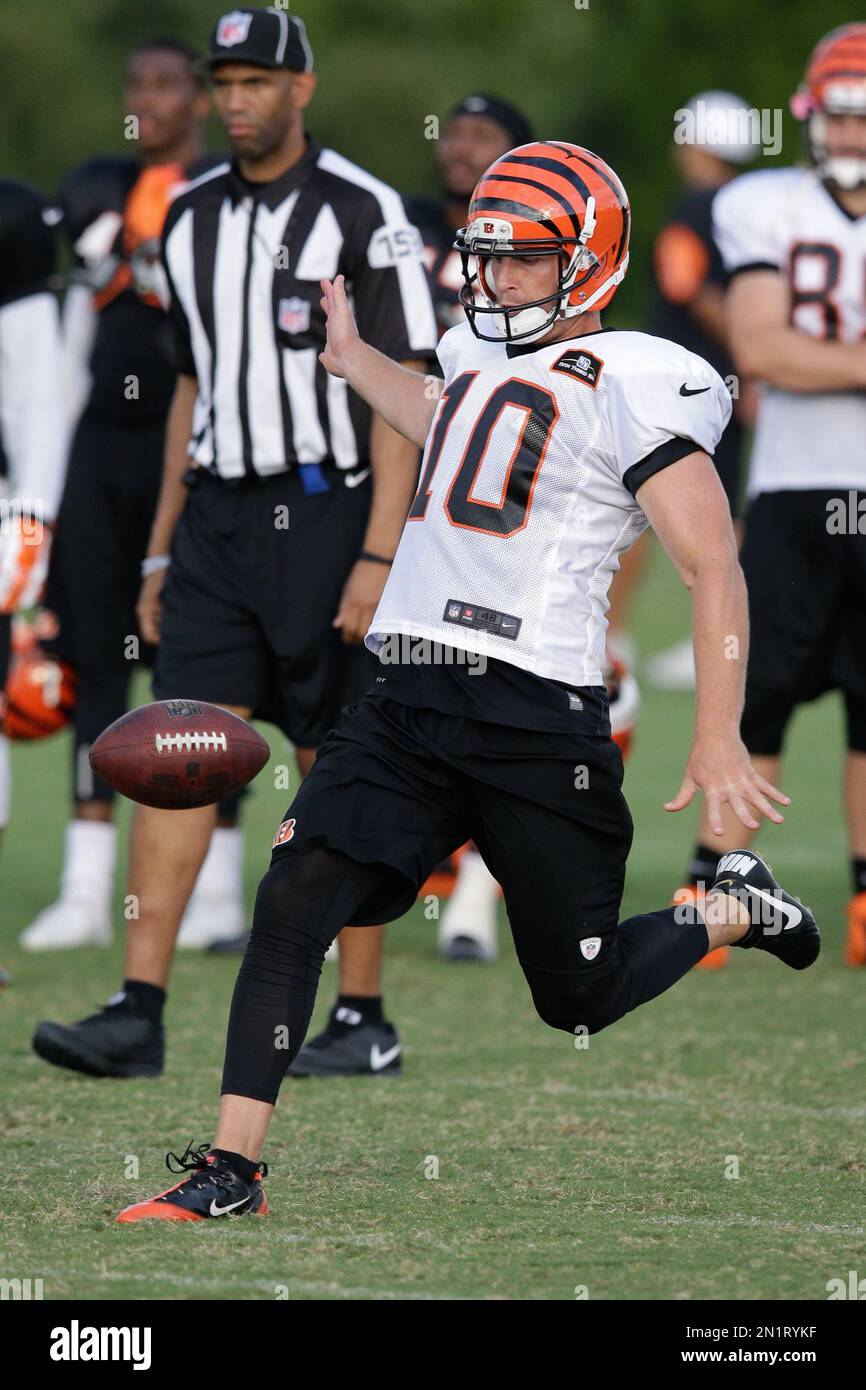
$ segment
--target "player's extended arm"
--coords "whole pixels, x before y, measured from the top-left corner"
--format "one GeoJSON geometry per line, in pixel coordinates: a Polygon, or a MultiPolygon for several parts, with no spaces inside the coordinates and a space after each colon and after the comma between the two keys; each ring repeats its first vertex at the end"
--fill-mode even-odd
{"type": "MultiPolygon", "coordinates": [[[[193,411],[198,392],[197,378],[178,374],[167,423],[161,486],[147,551],[147,558],[168,557],[176,525],[187,499],[188,492],[182,478],[190,463],[187,451],[192,434],[193,411]]],[[[142,636],[147,642],[158,643],[160,634],[161,594],[166,574],[166,566],[143,579],[136,610],[142,636]]]]}
{"type": "Polygon", "coordinates": [[[327,340],[325,349],[320,355],[321,362],[332,375],[345,378],[350,386],[394,429],[420,448],[424,446],[443,386],[441,380],[401,366],[360,339],[346,295],[344,276],[338,275],[333,282],[323,278],[321,282],[323,294],[321,304],[327,320],[327,340]]]}
{"type": "Polygon", "coordinates": [[[768,798],[788,805],[788,798],[755,772],[739,733],[748,649],[748,615],[746,590],[726,498],[713,463],[707,455],[698,450],[650,477],[638,490],[637,499],[691,595],[697,686],[694,739],[678,796],[665,804],[665,810],[678,811],[689,805],[697,788],[704,792],[710,825],[715,834],[722,834],[721,808],[727,802],[746,828],[758,829],[757,813],[778,824],[783,820],[768,798]]]}
{"type": "MultiPolygon", "coordinates": [[[[377,413],[371,420],[370,445],[373,484],[371,505],[362,548],[365,552],[389,560],[394,557],[418,481],[418,447],[395,430],[377,413]]],[[[333,626],[341,629],[344,642],[362,643],[389,573],[389,567],[377,561],[359,559],[353,567],[345,584],[333,626]]],[[[404,364],[407,369],[420,371],[424,362],[412,360],[404,364]]]]}
{"type": "Polygon", "coordinates": [[[817,339],[791,326],[789,289],[782,275],[776,271],[754,270],[737,275],[732,282],[727,299],[730,350],[738,371],[785,390],[809,392],[823,392],[866,389],[866,343],[851,344],[817,339]]]}

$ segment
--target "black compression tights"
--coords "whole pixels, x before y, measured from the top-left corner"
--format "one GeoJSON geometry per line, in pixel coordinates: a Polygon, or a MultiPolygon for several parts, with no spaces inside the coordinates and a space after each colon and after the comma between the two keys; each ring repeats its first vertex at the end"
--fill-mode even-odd
{"type": "Polygon", "coordinates": [[[260,884],[256,900],[251,935],[237,979],[232,1001],[221,1091],[274,1104],[286,1069],[300,1048],[310,1022],[324,957],[331,943],[381,881],[383,866],[358,863],[338,851],[317,847],[304,854],[285,852],[276,855],[260,884]]]}

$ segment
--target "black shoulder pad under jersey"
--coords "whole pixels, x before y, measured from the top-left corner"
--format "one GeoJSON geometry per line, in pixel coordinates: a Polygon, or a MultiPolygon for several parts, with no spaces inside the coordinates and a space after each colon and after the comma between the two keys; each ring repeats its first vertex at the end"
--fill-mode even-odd
{"type": "Polygon", "coordinates": [[[105,211],[122,212],[128,195],[141,171],[141,163],[128,157],[102,156],[91,160],[73,170],[64,180],[60,189],[59,200],[63,213],[64,229],[73,245],[86,229],[105,211]]]}

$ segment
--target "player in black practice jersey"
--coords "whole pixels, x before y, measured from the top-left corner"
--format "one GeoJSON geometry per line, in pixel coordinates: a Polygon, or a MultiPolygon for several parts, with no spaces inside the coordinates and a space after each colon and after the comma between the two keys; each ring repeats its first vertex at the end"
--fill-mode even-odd
{"type": "MultiPolygon", "coordinates": [[[[68,826],[60,895],[22,934],[22,945],[31,950],[67,948],[109,940],[109,909],[116,849],[112,789],[90,770],[87,751],[96,735],[125,711],[138,631],[135,609],[143,558],[160,484],[165,423],[175,381],[164,308],[166,293],[158,258],[160,233],[169,203],[186,182],[216,162],[201,153],[201,126],[209,105],[191,48],[172,39],[159,38],[136,47],[127,62],[123,109],[134,122],[130,155],[94,157],[68,174],[60,193],[64,229],[73,247],[76,267],[64,306],[67,406],[75,428],[42,626],[56,621],[56,636],[45,644],[72,665],[79,677],[74,721],[73,818],[68,826]]],[[[241,918],[241,832],[232,826],[232,808],[228,807],[215,854],[202,876],[188,919],[188,944],[201,944],[201,918],[214,935],[235,930],[241,918]]]]}
{"type": "MultiPolygon", "coordinates": [[[[733,94],[711,91],[698,94],[685,109],[701,119],[705,140],[674,145],[674,162],[684,184],[654,242],[654,287],[649,330],[682,344],[707,359],[725,380],[734,383],[734,366],[728,350],[724,305],[726,274],[712,233],[712,205],[717,191],[739,174],[755,153],[750,141],[708,142],[712,130],[725,131],[749,108],[744,99],[733,94]]],[[[733,395],[734,411],[713,458],[735,519],[740,516],[742,463],[745,443],[744,429],[754,417],[755,389],[747,379],[737,379],[733,395]]],[[[653,684],[666,689],[694,689],[694,663],[690,639],[647,660],[646,675],[653,684]]]]}
{"type": "MultiPolygon", "coordinates": [[[[725,342],[723,299],[726,276],[712,234],[711,206],[717,190],[736,176],[755,154],[748,135],[750,127],[743,117],[748,108],[743,99],[730,93],[710,91],[698,94],[684,109],[691,118],[694,138],[672,144],[673,163],[682,185],[655,240],[653,251],[654,280],[650,310],[650,331],[684,345],[710,362],[727,382],[734,369],[725,342]],[[746,139],[722,144],[713,136],[727,131],[739,121],[746,139]]],[[[754,389],[741,379],[734,394],[734,411],[714,458],[734,519],[739,515],[743,429],[754,413],[754,389]]],[[[631,662],[635,647],[629,632],[630,605],[645,561],[648,536],[629,552],[612,588],[609,642],[613,651],[631,662]]],[[[694,689],[694,662],[691,643],[688,639],[646,661],[644,670],[651,683],[666,689],[694,689]]]]}
{"type": "MultiPolygon", "coordinates": [[[[4,693],[10,657],[12,616],[39,600],[47,564],[51,533],[61,493],[64,452],[64,422],[61,391],[62,361],[58,308],[50,281],[55,267],[55,211],[38,191],[14,180],[0,179],[0,731],[4,723],[4,693]]],[[[0,732],[0,840],[9,815],[11,792],[10,764],[6,737],[0,732]]]]}
{"type": "Polygon", "coordinates": [[[483,94],[473,94],[464,98],[451,112],[438,140],[434,142],[435,157],[443,194],[441,200],[419,196],[406,199],[407,214],[421,232],[425,258],[431,278],[434,301],[440,333],[462,321],[463,313],[458,301],[462,278],[459,254],[453,249],[456,231],[465,224],[469,200],[479,177],[492,162],[507,150],[532,138],[531,124],[525,115],[506,100],[483,94]]]}

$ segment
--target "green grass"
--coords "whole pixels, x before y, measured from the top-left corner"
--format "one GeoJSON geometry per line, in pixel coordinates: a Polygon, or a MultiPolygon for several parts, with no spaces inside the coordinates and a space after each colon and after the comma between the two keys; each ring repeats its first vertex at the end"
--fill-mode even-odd
{"type": "MultiPolygon", "coordinates": [[[[825,932],[825,952],[815,968],[800,977],[767,957],[738,953],[724,973],[693,972],[669,993],[576,1050],[569,1036],[546,1029],[535,1015],[504,930],[501,962],[490,968],[448,966],[435,957],[433,929],[417,908],[389,933],[385,1000],[406,1041],[404,1078],[285,1085],[268,1145],[270,1218],[182,1228],[114,1226],[117,1209],[168,1184],[162,1154],[211,1137],[234,964],[187,954],[178,959],[168,1008],[169,1052],[167,1074],[157,1082],[94,1081],[51,1069],[30,1052],[29,1036],[40,1017],[78,1018],[117,988],[121,949],[26,957],[15,946],[17,932],[54,892],[66,806],[67,749],[62,739],[16,752],[15,819],[5,842],[0,887],[0,956],[15,974],[13,986],[0,994],[4,1179],[0,1210],[0,1277],[43,1277],[46,1298],[276,1298],[487,1298],[571,1299],[582,1284],[593,1298],[824,1298],[827,1279],[865,1268],[863,1131],[864,1118],[863,975],[841,965],[848,870],[839,795],[842,716],[831,697],[799,714],[784,782],[794,801],[783,830],[766,829],[759,842],[781,874],[817,910],[825,932]],[[425,1178],[427,1156],[438,1158],[439,1179],[425,1178]],[[724,1176],[731,1155],[739,1159],[739,1179],[724,1176]]],[[[691,698],[647,693],[626,787],[637,825],[623,914],[663,902],[679,878],[693,832],[694,816],[668,817],[661,804],[677,789],[690,732],[691,698]]],[[[680,636],[687,609],[667,566],[656,557],[638,608],[637,627],[645,651],[680,636]]],[[[248,887],[251,895],[287,798],[265,772],[248,804],[248,887]]],[[[327,965],[315,1025],[331,1001],[335,968],[327,965]]],[[[287,761],[286,747],[274,737],[274,762],[287,761]]]]}

